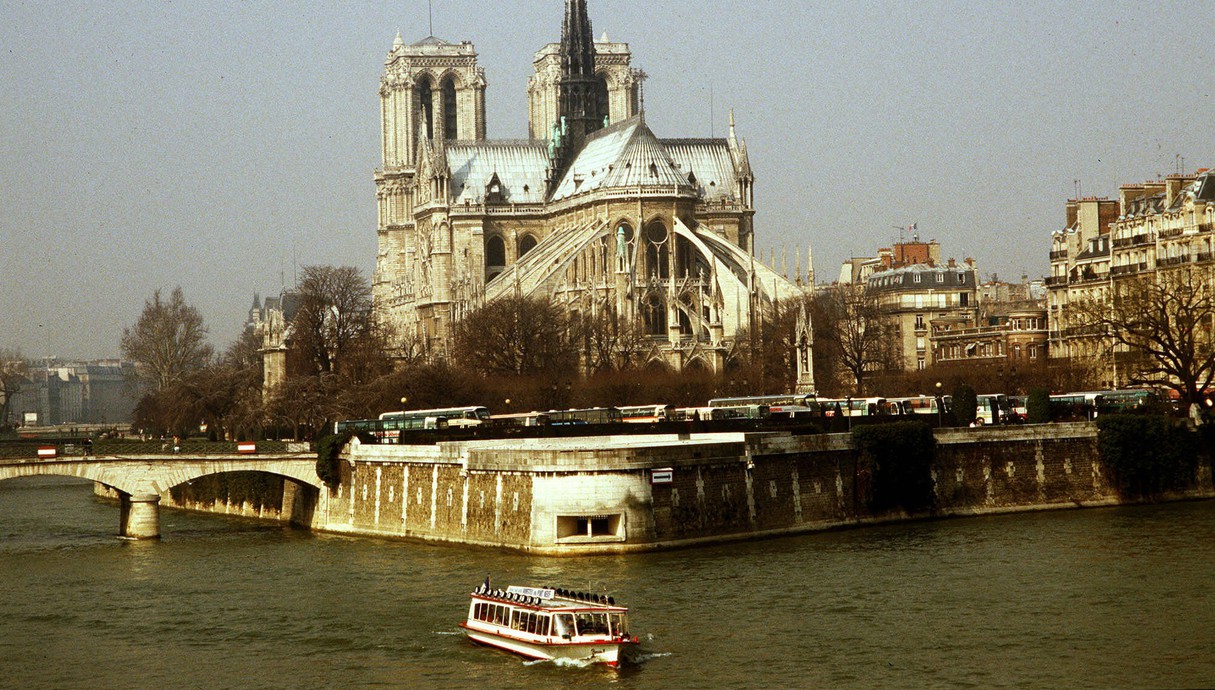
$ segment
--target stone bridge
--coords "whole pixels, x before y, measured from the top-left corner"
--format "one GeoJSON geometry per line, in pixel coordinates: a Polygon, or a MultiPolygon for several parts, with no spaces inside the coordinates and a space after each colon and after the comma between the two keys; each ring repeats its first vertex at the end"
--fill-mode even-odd
{"type": "Polygon", "coordinates": [[[309,453],[232,455],[139,455],[66,457],[49,460],[28,460],[6,461],[0,465],[0,481],[22,477],[41,476],[63,476],[87,479],[112,489],[119,494],[121,507],[120,536],[137,539],[153,539],[160,537],[159,503],[172,487],[210,475],[232,472],[264,472],[284,477],[289,483],[306,490],[291,492],[294,499],[304,498],[304,510],[312,510],[322,484],[315,471],[316,455],[309,453]]]}

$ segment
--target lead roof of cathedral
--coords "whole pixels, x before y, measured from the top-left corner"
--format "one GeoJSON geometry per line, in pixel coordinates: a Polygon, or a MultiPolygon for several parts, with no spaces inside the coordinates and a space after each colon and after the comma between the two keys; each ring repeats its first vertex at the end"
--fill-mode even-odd
{"type": "Polygon", "coordinates": [[[568,169],[552,195],[554,201],[598,189],[618,187],[661,186],[670,187],[689,186],[686,174],[682,173],[666,148],[651,132],[640,117],[633,117],[600,130],[591,135],[568,169]]]}
{"type": "Polygon", "coordinates": [[[487,186],[496,174],[502,185],[506,203],[535,204],[545,202],[545,179],[548,162],[546,141],[504,140],[500,141],[448,141],[444,147],[451,176],[451,189],[456,201],[466,199],[479,204],[485,195],[487,186]]]}
{"type": "MultiPolygon", "coordinates": [[[[591,135],[553,194],[553,201],[598,189],[657,185],[695,189],[705,200],[720,200],[736,197],[736,164],[728,142],[724,139],[657,139],[638,116],[603,129],[591,135]]],[[[506,204],[536,204],[545,203],[546,177],[549,164],[547,142],[536,140],[447,141],[443,146],[446,162],[451,174],[453,200],[481,203],[495,174],[502,185],[506,204]]]]}

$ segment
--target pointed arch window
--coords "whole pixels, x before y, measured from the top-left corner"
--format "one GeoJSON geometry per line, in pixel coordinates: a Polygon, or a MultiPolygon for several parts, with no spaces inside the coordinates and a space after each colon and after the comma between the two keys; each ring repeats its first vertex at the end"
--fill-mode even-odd
{"type": "Polygon", "coordinates": [[[419,109],[425,123],[425,135],[427,139],[433,140],[434,113],[433,102],[433,92],[431,83],[429,79],[424,78],[418,82],[417,86],[419,109]]]}
{"type": "Polygon", "coordinates": [[[500,236],[492,235],[486,241],[485,258],[487,267],[491,269],[504,267],[506,263],[506,254],[504,241],[500,236]]]}
{"type": "Polygon", "coordinates": [[[443,80],[441,87],[444,126],[443,133],[445,140],[454,140],[458,138],[457,98],[454,80],[449,76],[443,80]]]}
{"type": "Polygon", "coordinates": [[[651,293],[642,301],[642,319],[646,334],[653,336],[665,336],[667,329],[667,315],[665,306],[658,295],[651,293]]]}
{"type": "Polygon", "coordinates": [[[518,252],[518,256],[521,258],[535,247],[539,241],[531,234],[526,234],[519,239],[518,252]]]}

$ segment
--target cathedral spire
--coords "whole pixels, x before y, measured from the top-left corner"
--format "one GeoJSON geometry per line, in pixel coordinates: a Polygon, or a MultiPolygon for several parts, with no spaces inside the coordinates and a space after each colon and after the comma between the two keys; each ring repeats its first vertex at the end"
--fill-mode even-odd
{"type": "Polygon", "coordinates": [[[558,117],[564,131],[568,130],[568,134],[562,137],[559,167],[564,168],[580,150],[587,136],[603,127],[606,113],[601,111],[599,85],[595,72],[595,50],[592,28],[588,13],[586,0],[566,0],[560,54],[562,71],[560,80],[558,117]]]}

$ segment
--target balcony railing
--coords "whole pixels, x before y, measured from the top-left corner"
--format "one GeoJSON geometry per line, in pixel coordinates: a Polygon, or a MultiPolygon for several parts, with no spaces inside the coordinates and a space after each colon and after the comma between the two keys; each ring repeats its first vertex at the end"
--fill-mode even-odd
{"type": "Polygon", "coordinates": [[[1183,234],[1184,228],[1178,227],[1164,229],[1159,231],[1158,235],[1160,239],[1168,239],[1180,236],[1183,234]]]}
{"type": "Polygon", "coordinates": [[[1141,263],[1136,263],[1119,266],[1115,266],[1110,269],[1111,276],[1131,275],[1147,270],[1148,265],[1145,261],[1141,263]]]}
{"type": "Polygon", "coordinates": [[[1045,285],[1049,287],[1052,286],[1066,285],[1068,281],[1067,276],[1050,276],[1045,279],[1045,285]]]}
{"type": "Polygon", "coordinates": [[[1161,258],[1157,258],[1157,265],[1160,267],[1165,267],[1181,265],[1191,262],[1191,255],[1181,255],[1181,256],[1161,258]]]}
{"type": "Polygon", "coordinates": [[[1195,263],[1207,263],[1211,262],[1215,255],[1211,252],[1198,252],[1195,257],[1195,263]]]}
{"type": "Polygon", "coordinates": [[[1154,242],[1150,234],[1139,234],[1129,237],[1120,237],[1112,239],[1112,247],[1116,249],[1142,245],[1153,244],[1154,242]]]}
{"type": "Polygon", "coordinates": [[[1049,257],[1050,261],[1065,260],[1068,256],[1068,252],[1067,248],[1062,250],[1055,250],[1050,252],[1049,257]]]}

